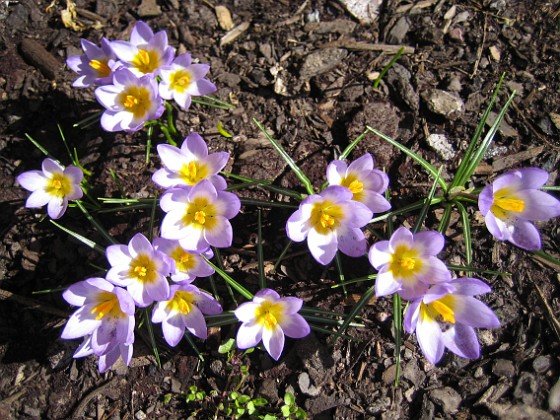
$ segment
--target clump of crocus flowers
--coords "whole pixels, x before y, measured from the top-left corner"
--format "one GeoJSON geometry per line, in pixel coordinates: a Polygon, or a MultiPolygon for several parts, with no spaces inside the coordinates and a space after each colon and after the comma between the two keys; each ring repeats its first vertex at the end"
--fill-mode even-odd
{"type": "MultiPolygon", "coordinates": [[[[217,249],[230,247],[234,239],[231,221],[241,210],[241,201],[234,193],[227,191],[227,182],[220,174],[230,157],[227,152],[209,153],[206,142],[199,133],[193,132],[186,137],[180,147],[164,144],[156,147],[162,166],[153,174],[152,181],[163,189],[159,204],[165,214],[160,227],[161,237],[150,239],[142,233],[135,234],[127,244],[110,245],[105,252],[110,267],[104,278],[94,277],[71,285],[63,294],[64,300],[77,308],[62,331],[62,339],[84,339],[73,357],[99,356],[99,371],[105,372],[120,358],[128,365],[132,357],[137,307],[150,311],[152,324],[161,324],[162,335],[170,346],[177,346],[187,333],[206,340],[208,332],[205,316],[219,314],[224,310],[216,297],[192,282],[212,275],[216,270],[208,263],[217,249]]],[[[439,256],[445,245],[445,236],[435,231],[414,232],[404,226],[397,229],[388,240],[377,241],[368,248],[368,240],[363,230],[375,214],[390,211],[391,205],[384,195],[390,182],[387,174],[375,168],[373,156],[367,153],[352,162],[333,160],[326,169],[327,187],[304,198],[286,223],[287,237],[296,243],[305,241],[312,257],[322,265],[330,265],[338,251],[350,257],[366,257],[377,272],[375,291],[378,298],[396,293],[409,302],[404,317],[404,330],[416,334],[419,345],[427,360],[434,364],[440,361],[446,348],[464,358],[479,358],[480,348],[475,328],[497,328],[501,324],[492,310],[474,296],[490,293],[491,287],[477,278],[455,278],[439,256]]],[[[206,78],[210,66],[193,62],[189,54],[175,55],[175,49],[169,45],[165,31],[155,33],[145,22],[137,22],[128,41],[102,39],[100,47],[82,39],[83,55],[68,58],[67,65],[79,75],[74,87],[96,87],[95,96],[106,109],[101,118],[103,129],[110,131],[138,131],[149,121],[159,119],[164,111],[164,101],[173,99],[184,111],[189,108],[193,97],[213,93],[217,88],[206,78]]],[[[540,189],[548,179],[548,173],[538,168],[523,168],[501,175],[479,194],[479,207],[492,236],[527,250],[541,249],[540,235],[533,222],[560,216],[560,201],[540,189]]],[[[248,349],[262,343],[273,360],[280,360],[287,337],[297,339],[310,334],[310,325],[300,313],[304,300],[289,296],[281,297],[275,290],[264,288],[231,312],[241,324],[236,337],[238,349],[248,349]]],[[[47,213],[53,220],[62,217],[70,201],[82,199],[82,170],[73,164],[66,167],[48,157],[42,164],[42,170],[26,171],[17,177],[20,186],[32,192],[24,205],[29,208],[47,206],[47,213]]]]}
{"type": "Polygon", "coordinates": [[[83,88],[96,86],[95,95],[99,103],[106,109],[101,118],[101,126],[108,131],[122,131],[133,132],[142,129],[146,122],[159,119],[164,111],[164,100],[173,100],[184,110],[189,110],[193,97],[207,95],[216,91],[215,85],[205,78],[210,68],[207,64],[192,63],[192,58],[187,52],[175,57],[175,49],[168,45],[167,33],[163,30],[156,33],[143,21],[138,21],[132,29],[129,41],[121,40],[111,41],[103,38],[99,47],[87,40],[82,40],[83,55],[67,58],[67,65],[80,76],[74,81],[73,86],[83,88]]]}

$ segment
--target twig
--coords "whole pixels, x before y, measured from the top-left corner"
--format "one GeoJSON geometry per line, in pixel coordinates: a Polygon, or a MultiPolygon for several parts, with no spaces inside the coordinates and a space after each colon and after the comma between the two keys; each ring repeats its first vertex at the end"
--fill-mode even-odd
{"type": "Polygon", "coordinates": [[[72,418],[83,418],[88,405],[92,399],[96,397],[97,395],[101,395],[116,382],[117,376],[115,376],[104,384],[96,388],[90,392],[82,399],[73,412],[72,418]]]}
{"type": "Polygon", "coordinates": [[[472,74],[470,76],[471,79],[473,79],[477,72],[479,64],[481,59],[482,53],[486,39],[487,27],[487,16],[485,13],[484,15],[483,36],[482,41],[479,47],[477,54],[477,58],[475,62],[472,74]]]}

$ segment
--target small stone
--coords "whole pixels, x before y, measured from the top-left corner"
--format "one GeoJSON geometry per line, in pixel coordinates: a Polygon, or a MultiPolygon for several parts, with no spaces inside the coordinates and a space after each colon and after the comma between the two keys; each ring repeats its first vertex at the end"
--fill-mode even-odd
{"type": "Polygon", "coordinates": [[[431,390],[429,394],[430,399],[436,404],[442,407],[444,413],[452,414],[457,412],[462,399],[460,395],[453,389],[449,387],[444,387],[431,390]]]}
{"type": "Polygon", "coordinates": [[[546,356],[540,356],[536,358],[533,362],[533,369],[538,373],[542,374],[548,371],[551,367],[553,363],[552,357],[548,355],[546,356]]]}
{"type": "Polygon", "coordinates": [[[140,17],[153,17],[162,15],[162,10],[155,0],[143,0],[137,10],[140,17]]]}
{"type": "Polygon", "coordinates": [[[502,359],[498,359],[493,363],[492,371],[496,376],[501,377],[505,377],[511,379],[515,374],[515,368],[512,362],[508,360],[502,359]]]}
{"type": "Polygon", "coordinates": [[[537,386],[536,379],[534,375],[524,371],[521,375],[515,387],[513,394],[515,398],[521,400],[524,404],[531,405],[533,404],[537,390],[537,386]]]}
{"type": "Polygon", "coordinates": [[[464,108],[464,103],[460,97],[453,93],[438,89],[433,89],[423,96],[423,97],[429,109],[434,113],[448,117],[451,117],[463,112],[464,108]]]}
{"type": "Polygon", "coordinates": [[[234,25],[231,14],[228,8],[219,4],[215,9],[216,16],[221,29],[228,31],[233,29],[234,25]]]}
{"type": "Polygon", "coordinates": [[[443,134],[431,134],[426,138],[427,142],[438,154],[442,159],[447,161],[452,159],[456,156],[456,152],[448,141],[446,136],[443,134]]]}
{"type": "Polygon", "coordinates": [[[386,41],[389,44],[393,44],[400,45],[403,41],[407,34],[410,27],[410,25],[406,16],[402,16],[402,17],[398,19],[394,26],[392,27],[387,36],[386,41]]]}
{"type": "Polygon", "coordinates": [[[394,383],[396,379],[396,369],[397,365],[393,363],[393,365],[388,366],[382,374],[382,379],[383,383],[387,385],[391,384],[395,384],[394,383]]]}
{"type": "Polygon", "coordinates": [[[345,49],[337,48],[324,48],[310,54],[306,57],[300,71],[300,76],[304,79],[308,79],[314,76],[328,72],[336,67],[347,57],[348,53],[345,49]]]}
{"type": "Polygon", "coordinates": [[[298,384],[301,391],[305,394],[313,397],[318,396],[321,392],[321,388],[314,386],[311,382],[311,378],[307,372],[302,372],[298,378],[298,384]]]}
{"type": "Polygon", "coordinates": [[[554,411],[560,412],[560,378],[552,388],[551,388],[548,400],[549,408],[554,411]]]}
{"type": "Polygon", "coordinates": [[[359,20],[363,24],[370,24],[377,20],[379,13],[383,0],[339,0],[345,6],[349,13],[359,20]]]}
{"type": "Polygon", "coordinates": [[[135,413],[135,419],[138,420],[143,420],[147,418],[147,416],[145,412],[141,410],[140,410],[135,413]]]}

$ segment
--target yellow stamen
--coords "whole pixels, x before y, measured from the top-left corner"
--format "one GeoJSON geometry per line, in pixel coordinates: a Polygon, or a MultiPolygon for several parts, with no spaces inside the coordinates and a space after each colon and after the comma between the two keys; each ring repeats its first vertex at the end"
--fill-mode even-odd
{"type": "Polygon", "coordinates": [[[205,217],[206,215],[204,211],[198,211],[195,213],[194,220],[197,222],[201,224],[204,224],[206,219],[205,217]]]}
{"type": "Polygon", "coordinates": [[[149,255],[141,254],[135,258],[131,261],[130,266],[129,273],[129,277],[135,279],[140,282],[144,284],[153,282],[157,277],[157,267],[153,260],[151,259],[149,255]]]}
{"type": "Polygon", "coordinates": [[[160,57],[157,51],[139,49],[138,52],[132,61],[133,66],[140,72],[144,74],[150,73],[154,71],[159,67],[160,57]]]}
{"type": "Polygon", "coordinates": [[[147,268],[142,266],[136,266],[134,269],[134,271],[138,276],[145,277],[147,273],[147,268]]]}
{"type": "Polygon", "coordinates": [[[209,177],[209,172],[208,167],[204,164],[194,160],[183,165],[179,172],[181,179],[189,185],[194,185],[200,181],[209,177]]]}
{"type": "Polygon", "coordinates": [[[415,266],[415,259],[408,257],[403,257],[400,261],[400,266],[405,269],[408,270],[413,270],[415,266]]]}
{"type": "Polygon", "coordinates": [[[494,205],[498,206],[504,210],[518,213],[523,211],[525,207],[525,203],[523,200],[515,198],[498,198],[494,200],[494,205]]]}
{"type": "Polygon", "coordinates": [[[435,301],[430,304],[433,308],[439,315],[438,319],[440,319],[444,322],[452,323],[456,323],[453,310],[443,302],[443,298],[435,301]]]}
{"type": "Polygon", "coordinates": [[[317,232],[324,235],[337,228],[340,220],[344,219],[344,213],[342,207],[327,200],[316,204],[312,207],[310,221],[317,232]]]}
{"type": "Polygon", "coordinates": [[[147,66],[150,64],[150,57],[149,53],[145,50],[139,49],[138,54],[139,61],[144,65],[147,66]]]}
{"type": "Polygon", "coordinates": [[[107,59],[101,61],[99,60],[93,59],[95,60],[92,60],[88,63],[90,67],[97,71],[99,77],[106,77],[110,75],[111,71],[107,64],[107,59]]]}
{"type": "Polygon", "coordinates": [[[275,303],[264,301],[260,306],[256,308],[255,313],[255,317],[257,322],[265,328],[269,330],[274,330],[281,321],[284,315],[283,307],[280,303],[275,303]]]}
{"type": "Polygon", "coordinates": [[[181,313],[185,315],[191,311],[192,307],[196,302],[196,295],[190,292],[179,290],[177,290],[173,298],[169,301],[167,305],[168,309],[172,312],[177,312],[181,313]]]}
{"type": "Polygon", "coordinates": [[[64,176],[63,173],[55,173],[51,179],[48,181],[45,191],[51,195],[58,197],[63,197],[69,194],[72,190],[72,184],[69,178],[64,176]]]}
{"type": "Polygon", "coordinates": [[[356,179],[349,184],[348,188],[353,194],[357,194],[362,193],[364,189],[363,187],[363,183],[359,181],[356,179]]]}
{"type": "Polygon", "coordinates": [[[141,103],[141,99],[138,98],[132,95],[126,95],[123,105],[127,108],[131,108],[141,103]]]}
{"type": "Polygon", "coordinates": [[[109,314],[114,317],[123,316],[127,316],[122,311],[117,297],[114,293],[108,292],[100,292],[97,298],[98,304],[94,306],[91,310],[91,314],[94,315],[96,320],[100,320],[101,319],[109,314]]]}
{"type": "Polygon", "coordinates": [[[171,89],[181,93],[191,84],[191,77],[190,73],[184,70],[178,70],[171,74],[170,79],[170,83],[171,89]]]}
{"type": "Polygon", "coordinates": [[[320,222],[323,228],[328,228],[334,225],[335,221],[334,217],[324,213],[322,213],[320,222]]]}
{"type": "Polygon", "coordinates": [[[395,277],[402,278],[405,282],[414,280],[423,267],[423,263],[422,258],[420,258],[417,251],[405,244],[401,244],[396,247],[390,261],[390,270],[395,277]]]}

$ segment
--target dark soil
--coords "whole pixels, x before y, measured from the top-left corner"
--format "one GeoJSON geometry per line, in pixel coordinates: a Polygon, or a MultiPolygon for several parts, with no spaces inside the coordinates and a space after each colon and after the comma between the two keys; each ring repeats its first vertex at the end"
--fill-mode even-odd
{"type": "MultiPolygon", "coordinates": [[[[301,187],[252,120],[259,120],[303,168],[317,187],[323,183],[326,165],[369,125],[393,137],[444,170],[443,176],[450,179],[502,73],[507,74],[494,111],[498,112],[513,89],[518,92],[487,158],[477,170],[476,187],[507,169],[535,165],[550,172],[549,185],[558,185],[560,50],[558,45],[560,6],[558,1],[384,1],[373,24],[359,23],[339,1],[225,0],[220,3],[231,11],[234,25],[250,24],[240,36],[226,45],[219,44],[226,31],[220,27],[210,2],[169,0],[131,0],[75,0],[82,31],[65,28],[60,16],[67,3],[38,0],[0,1],[0,233],[0,418],[135,418],[228,418],[217,406],[234,390],[270,401],[268,409],[278,414],[283,394],[291,391],[310,417],[326,419],[407,418],[554,418],[560,405],[559,338],[560,291],[558,269],[510,245],[493,241],[473,207],[474,266],[512,273],[484,278],[495,290],[483,299],[502,319],[501,329],[479,331],[483,354],[479,360],[464,360],[448,352],[436,367],[425,362],[414,336],[404,336],[401,383],[395,388],[395,365],[391,299],[372,301],[362,314],[365,327],[349,329],[350,340],[315,332],[305,340],[288,341],[283,357],[277,364],[262,350],[229,359],[215,349],[235,334],[237,325],[211,329],[207,342],[196,342],[205,359],[201,362],[186,341],[173,350],[160,343],[163,368],[157,368],[143,328],[138,332],[132,367],[117,366],[115,370],[100,376],[95,358],[71,359],[78,342],[59,340],[61,329],[72,310],[61,298],[61,291],[71,283],[99,274],[106,260],[51,224],[43,212],[23,208],[28,193],[17,185],[14,177],[26,170],[37,169],[44,157],[25,136],[30,135],[66,164],[70,163],[59,129],[92,175],[93,194],[102,197],[146,197],[157,192],[150,175],[160,166],[156,155],[145,164],[147,132],[110,134],[96,123],[83,130],[72,125],[100,109],[91,91],[71,88],[75,75],[63,65],[68,56],[79,54],[80,39],[126,39],[136,20],[143,19],[154,29],[167,29],[171,45],[211,65],[210,79],[218,85],[217,97],[237,105],[232,112],[195,104],[190,111],[176,113],[180,132],[200,131],[212,151],[227,150],[232,154],[226,170],[293,188],[301,187]],[[372,81],[401,46],[409,47],[374,90],[372,81]],[[454,151],[448,156],[426,142],[430,134],[443,134],[454,151]],[[431,99],[441,91],[453,94],[455,103],[443,110],[434,108],[431,99]],[[187,403],[185,395],[193,384],[208,395],[204,403],[187,403]],[[217,130],[219,120],[234,137],[225,139],[217,130]],[[241,366],[249,367],[241,383],[241,366]]],[[[336,269],[319,267],[297,243],[283,263],[280,273],[269,273],[268,284],[282,293],[303,297],[307,306],[346,312],[371,284],[350,285],[348,298],[338,287],[336,269]]],[[[369,151],[390,175],[394,208],[427,195],[431,179],[408,158],[375,136],[367,135],[353,156],[369,151]]],[[[256,242],[257,208],[246,206],[234,221],[235,244],[221,255],[230,274],[255,293],[258,288],[256,242]]],[[[286,241],[284,227],[289,211],[263,208],[264,250],[267,267],[278,258],[286,241]]],[[[136,232],[147,232],[148,211],[97,215],[106,228],[123,244],[136,232]]],[[[465,264],[462,232],[458,216],[454,216],[443,257],[452,264],[465,264]]],[[[77,209],[70,209],[60,223],[104,245],[103,239],[85,222],[77,209]]],[[[555,220],[540,224],[545,251],[558,257],[560,224],[555,220]]],[[[372,272],[364,260],[342,259],[348,279],[372,272]]],[[[251,189],[239,193],[243,196],[271,200],[284,199],[263,190],[251,189]]],[[[435,229],[439,212],[427,218],[426,229],[435,229]]],[[[166,141],[157,131],[153,143],[166,141]]],[[[412,224],[413,218],[395,221],[412,224]]]]}

